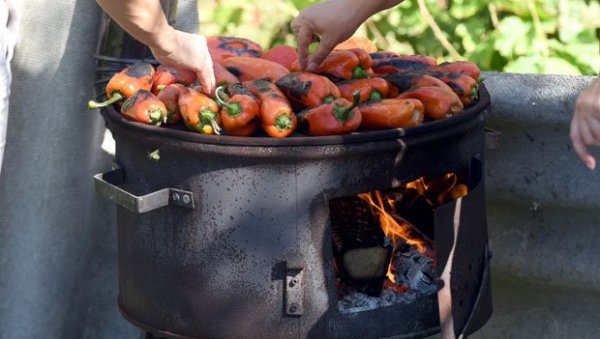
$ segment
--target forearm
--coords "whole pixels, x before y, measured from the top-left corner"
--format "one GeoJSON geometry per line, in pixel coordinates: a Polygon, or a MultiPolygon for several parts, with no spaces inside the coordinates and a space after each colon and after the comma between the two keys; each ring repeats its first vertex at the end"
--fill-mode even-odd
{"type": "Polygon", "coordinates": [[[174,29],[170,27],[160,4],[160,0],[96,0],[102,9],[126,31],[137,40],[145,44],[154,50],[164,55],[171,53],[175,47],[173,39],[174,29]]]}
{"type": "Polygon", "coordinates": [[[379,12],[390,8],[404,1],[405,0],[373,0],[369,1],[361,0],[336,0],[339,1],[345,1],[351,12],[349,13],[356,18],[359,23],[363,22],[373,15],[379,12]]]}

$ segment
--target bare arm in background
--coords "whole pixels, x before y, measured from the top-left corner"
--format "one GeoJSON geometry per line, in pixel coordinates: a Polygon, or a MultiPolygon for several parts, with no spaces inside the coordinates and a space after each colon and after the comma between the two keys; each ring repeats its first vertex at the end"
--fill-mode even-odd
{"type": "Polygon", "coordinates": [[[589,151],[588,146],[600,146],[600,76],[591,83],[585,90],[581,92],[577,99],[575,110],[571,123],[570,132],[571,141],[577,154],[581,158],[588,168],[593,169],[596,167],[596,160],[589,151]]]}
{"type": "Polygon", "coordinates": [[[102,9],[126,31],[137,40],[149,46],[156,59],[162,64],[168,65],[179,68],[190,69],[196,72],[198,79],[207,93],[211,93],[215,87],[215,79],[212,62],[207,46],[206,38],[201,35],[179,31],[170,26],[158,0],[96,0],[102,9]]]}
{"type": "Polygon", "coordinates": [[[299,62],[301,69],[306,69],[313,72],[337,44],[351,37],[359,26],[373,14],[392,7],[402,2],[404,0],[329,0],[308,7],[302,10],[297,17],[291,23],[292,30],[297,34],[299,62]],[[309,60],[308,50],[314,34],[319,36],[320,40],[318,48],[309,60]]]}

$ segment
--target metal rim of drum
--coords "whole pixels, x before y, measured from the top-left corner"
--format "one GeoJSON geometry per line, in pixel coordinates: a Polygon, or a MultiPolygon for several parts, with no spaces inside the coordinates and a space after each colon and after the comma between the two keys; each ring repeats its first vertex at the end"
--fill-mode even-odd
{"type": "Polygon", "coordinates": [[[285,138],[257,137],[240,137],[221,135],[205,135],[177,128],[147,125],[130,120],[123,116],[112,106],[102,110],[104,117],[119,126],[137,131],[150,136],[165,137],[178,140],[207,144],[237,146],[280,146],[291,147],[352,144],[405,138],[420,135],[459,124],[474,117],[484,111],[490,105],[490,96],[484,85],[480,83],[479,88],[480,97],[476,103],[466,108],[461,114],[436,121],[432,121],[415,127],[369,131],[362,131],[346,135],[322,136],[318,137],[310,136],[293,136],[285,138]]]}

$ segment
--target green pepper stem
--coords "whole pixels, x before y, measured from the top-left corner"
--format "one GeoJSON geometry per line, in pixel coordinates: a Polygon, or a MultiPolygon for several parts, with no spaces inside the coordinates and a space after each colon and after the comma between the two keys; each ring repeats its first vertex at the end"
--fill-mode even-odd
{"type": "Polygon", "coordinates": [[[369,75],[365,69],[361,66],[357,66],[353,71],[352,74],[352,78],[354,79],[358,79],[369,78],[369,75]]]}
{"type": "Polygon", "coordinates": [[[383,97],[382,93],[378,90],[372,90],[369,95],[369,101],[378,101],[382,99],[383,99],[383,97]]]}
{"type": "Polygon", "coordinates": [[[150,118],[150,124],[154,125],[159,126],[166,120],[166,117],[164,113],[161,109],[154,109],[149,112],[148,115],[150,118]]]}
{"type": "Polygon", "coordinates": [[[162,91],[163,89],[167,87],[167,85],[159,85],[156,87],[158,91],[162,91]]]}
{"type": "Polygon", "coordinates": [[[125,98],[123,96],[120,92],[114,92],[111,98],[99,103],[95,101],[91,100],[88,103],[88,109],[94,109],[106,107],[115,103],[125,98]]]}
{"type": "Polygon", "coordinates": [[[215,119],[217,115],[218,114],[214,112],[207,108],[201,110],[199,117],[200,127],[210,124],[215,134],[220,134],[221,130],[221,128],[218,124],[215,119]]]}
{"type": "Polygon", "coordinates": [[[359,105],[360,101],[360,91],[357,90],[353,92],[353,101],[352,105],[346,108],[342,106],[337,106],[337,104],[334,108],[334,114],[335,118],[343,123],[344,123],[351,118],[354,108],[355,108],[359,105]]]}
{"type": "Polygon", "coordinates": [[[241,113],[241,107],[239,103],[228,103],[223,100],[220,96],[220,93],[224,86],[219,86],[215,91],[215,97],[218,104],[226,108],[228,115],[235,117],[241,113]]]}
{"type": "Polygon", "coordinates": [[[221,133],[221,128],[218,124],[216,120],[212,119],[214,120],[211,120],[211,125],[215,134],[220,135],[221,133]]]}
{"type": "Polygon", "coordinates": [[[279,131],[284,131],[290,129],[292,126],[292,118],[288,115],[284,113],[285,114],[281,114],[275,118],[275,122],[274,125],[279,131]]]}
{"type": "Polygon", "coordinates": [[[478,87],[477,86],[473,86],[470,91],[469,94],[470,99],[475,100],[477,100],[479,97],[478,87]]]}

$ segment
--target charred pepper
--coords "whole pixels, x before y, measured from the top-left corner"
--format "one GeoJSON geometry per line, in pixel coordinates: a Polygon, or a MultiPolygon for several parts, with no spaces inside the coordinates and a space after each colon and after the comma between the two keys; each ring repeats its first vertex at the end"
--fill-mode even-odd
{"type": "Polygon", "coordinates": [[[463,111],[463,105],[456,94],[443,88],[432,86],[423,86],[414,88],[399,95],[398,98],[412,98],[420,100],[423,103],[425,116],[429,117],[430,119],[437,120],[452,116],[463,111]]]}
{"type": "Polygon", "coordinates": [[[215,93],[215,97],[221,108],[220,112],[223,128],[228,135],[237,136],[249,136],[253,134],[257,127],[257,118],[259,111],[259,105],[256,97],[250,93],[246,94],[235,94],[227,99],[220,97],[225,94],[222,93],[223,87],[217,87],[215,93]]]}
{"type": "Polygon", "coordinates": [[[290,46],[286,45],[280,45],[272,48],[265,52],[260,58],[275,62],[283,66],[290,71],[298,71],[294,67],[295,61],[296,63],[298,59],[298,55],[296,49],[290,46]]]}
{"type": "Polygon", "coordinates": [[[145,90],[138,90],[121,105],[121,113],[125,116],[135,121],[158,126],[165,122],[167,118],[167,110],[163,102],[161,101],[149,91],[145,90]]]}
{"type": "Polygon", "coordinates": [[[178,102],[183,122],[190,129],[205,134],[220,134],[221,129],[219,125],[220,117],[218,112],[219,110],[217,103],[207,96],[193,89],[187,89],[184,93],[180,95],[178,102]]]}
{"type": "Polygon", "coordinates": [[[107,84],[106,91],[107,100],[103,102],[99,103],[92,100],[88,101],[88,109],[94,109],[108,106],[110,105],[127,99],[134,95],[139,90],[145,90],[149,91],[151,88],[155,70],[151,64],[144,62],[137,62],[125,68],[119,72],[113,75],[107,84]]]}
{"type": "Polygon", "coordinates": [[[181,116],[178,103],[179,98],[181,94],[185,93],[188,89],[184,85],[175,83],[168,85],[159,91],[157,98],[163,102],[167,110],[167,115],[166,124],[175,124],[181,120],[181,116]]]}
{"type": "Polygon", "coordinates": [[[339,135],[352,133],[358,129],[362,120],[361,113],[357,107],[360,99],[360,93],[356,92],[353,97],[353,103],[344,98],[340,98],[330,103],[323,104],[317,107],[303,111],[299,115],[303,127],[309,135],[316,136],[339,135]]]}
{"type": "Polygon", "coordinates": [[[387,81],[382,78],[374,77],[376,78],[364,79],[358,79],[342,81],[336,84],[340,91],[342,97],[352,101],[354,92],[357,91],[360,93],[360,102],[373,101],[381,100],[387,96],[389,91],[389,85],[387,81]]]}
{"type": "Polygon", "coordinates": [[[178,83],[187,86],[191,85],[196,79],[196,75],[193,71],[186,69],[180,69],[169,66],[161,65],[157,67],[157,68],[153,78],[152,89],[152,94],[158,95],[160,89],[168,85],[178,83]]]}
{"type": "Polygon", "coordinates": [[[290,72],[283,66],[275,62],[264,59],[244,57],[232,57],[226,59],[221,62],[226,69],[242,81],[265,79],[275,82],[290,72]]]}
{"type": "Polygon", "coordinates": [[[306,72],[295,72],[287,75],[278,80],[276,84],[292,103],[297,104],[301,109],[306,108],[314,108],[324,103],[328,103],[333,101],[341,96],[340,91],[337,86],[326,77],[317,74],[306,72]]]}
{"type": "Polygon", "coordinates": [[[248,39],[236,37],[222,36],[211,36],[207,38],[208,49],[214,61],[220,61],[230,57],[235,57],[239,56],[259,58],[263,53],[262,47],[257,43],[248,39]]]}
{"type": "Polygon", "coordinates": [[[345,80],[367,78],[373,75],[372,64],[372,60],[368,53],[361,49],[353,48],[355,49],[343,50],[335,50],[331,52],[319,66],[315,72],[325,76],[326,76],[335,82],[345,80]]]}
{"type": "Polygon", "coordinates": [[[395,98],[393,99],[385,99],[375,102],[368,102],[358,106],[362,116],[361,128],[368,129],[379,129],[402,128],[414,126],[421,124],[424,119],[424,108],[422,103],[416,99],[401,99],[395,98]]]}
{"type": "Polygon", "coordinates": [[[297,124],[297,117],[293,112],[289,101],[274,83],[266,80],[256,80],[252,81],[242,82],[250,91],[260,99],[261,103],[259,117],[263,130],[270,136],[280,138],[289,136],[295,131],[297,124]]]}

